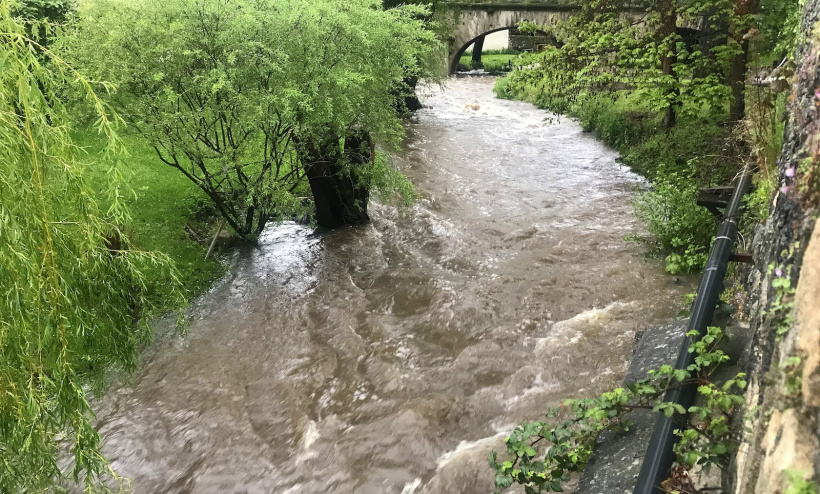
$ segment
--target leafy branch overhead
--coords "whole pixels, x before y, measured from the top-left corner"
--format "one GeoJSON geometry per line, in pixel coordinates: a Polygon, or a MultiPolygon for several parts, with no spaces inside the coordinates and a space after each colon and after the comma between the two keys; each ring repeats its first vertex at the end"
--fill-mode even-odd
{"type": "MultiPolygon", "coordinates": [[[[96,94],[114,90],[110,85],[94,84],[44,45],[27,36],[32,23],[25,25],[13,19],[9,0],[0,0],[0,229],[0,437],[0,492],[42,492],[62,473],[57,463],[58,439],[71,450],[75,482],[83,475],[89,485],[110,470],[100,451],[100,436],[91,424],[88,392],[101,389],[107,368],[133,369],[136,365],[138,347],[150,337],[150,329],[142,323],[158,311],[183,305],[173,267],[166,256],[134,250],[120,228],[130,218],[122,199],[129,193],[122,164],[116,160],[108,173],[108,208],[102,208],[86,180],[85,167],[70,137],[70,114],[60,97],[70,90],[83,95],[96,118],[96,130],[107,138],[109,154],[121,152],[118,134],[119,119],[96,94]],[[169,297],[162,306],[152,303],[146,272],[150,269],[164,271],[169,297]]],[[[60,30],[44,21],[38,25],[55,34],[60,30]]]]}
{"type": "Polygon", "coordinates": [[[639,92],[652,110],[667,111],[667,125],[673,126],[678,111],[699,113],[704,109],[719,112],[728,104],[742,104],[743,93],[732,92],[738,76],[742,86],[745,75],[745,44],[760,31],[755,26],[755,7],[739,0],[665,0],[651,3],[642,11],[624,12],[623,2],[615,0],[583,0],[581,11],[566,21],[547,26],[539,26],[526,21],[518,27],[526,32],[547,31],[559,42],[557,46],[549,47],[535,57],[538,69],[519,73],[517,84],[535,83],[543,97],[553,101],[549,106],[561,112],[579,96],[588,91],[611,93],[623,89],[632,89],[639,92]],[[733,74],[733,65],[742,62],[742,74],[733,74]]]}

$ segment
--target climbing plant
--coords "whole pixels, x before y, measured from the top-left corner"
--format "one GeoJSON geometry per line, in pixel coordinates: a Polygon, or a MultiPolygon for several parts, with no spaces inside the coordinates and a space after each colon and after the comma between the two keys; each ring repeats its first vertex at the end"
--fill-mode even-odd
{"type": "Polygon", "coordinates": [[[780,255],[783,262],[776,266],[773,261],[767,268],[767,273],[771,278],[772,293],[770,302],[765,312],[766,317],[775,328],[778,338],[784,335],[792,328],[794,316],[794,295],[796,290],[792,283],[792,268],[794,264],[794,251],[799,248],[799,242],[795,242],[792,246],[782,251],[780,255]]]}
{"type": "Polygon", "coordinates": [[[145,321],[158,309],[179,306],[173,268],[164,256],[133,250],[120,227],[129,217],[122,200],[129,192],[123,180],[125,172],[120,163],[109,169],[108,208],[103,209],[86,183],[80,152],[70,139],[71,121],[59,95],[70,88],[82,93],[97,116],[96,129],[107,137],[111,154],[119,151],[118,119],[95,94],[112,90],[110,85],[93,83],[42,45],[28,37],[26,28],[12,17],[10,0],[0,1],[0,493],[43,492],[61,473],[57,459],[63,449],[73,458],[73,477],[77,482],[82,475],[89,484],[110,470],[100,451],[100,437],[91,424],[93,414],[88,402],[89,393],[101,387],[106,370],[113,368],[134,369],[138,346],[151,336],[145,321]],[[163,308],[151,303],[147,296],[150,289],[142,272],[149,265],[166,273],[172,297],[163,308]]]}

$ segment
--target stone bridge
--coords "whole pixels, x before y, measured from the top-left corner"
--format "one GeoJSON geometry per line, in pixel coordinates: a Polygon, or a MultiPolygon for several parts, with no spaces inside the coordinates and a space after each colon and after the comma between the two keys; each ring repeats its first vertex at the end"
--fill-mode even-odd
{"type": "MultiPolygon", "coordinates": [[[[484,36],[494,32],[515,28],[522,21],[530,21],[543,26],[548,26],[567,19],[580,8],[580,2],[576,0],[539,0],[534,3],[508,3],[504,4],[486,3],[447,3],[447,25],[451,26],[452,32],[450,39],[447,62],[449,75],[456,71],[460,58],[468,47],[475,42],[472,59],[480,61],[484,36]]],[[[624,13],[636,15],[646,12],[646,7],[636,5],[624,7],[624,13]]],[[[699,29],[697,25],[680,26],[679,31],[686,37],[699,29]]]]}
{"type": "Polygon", "coordinates": [[[537,3],[517,4],[471,4],[463,3],[447,5],[451,7],[449,24],[454,27],[450,40],[448,56],[448,69],[451,74],[456,71],[459,60],[467,48],[475,42],[474,55],[479,60],[484,38],[487,34],[499,31],[515,28],[522,21],[530,21],[540,25],[550,25],[557,22],[568,19],[572,12],[578,10],[578,3],[559,0],[549,0],[537,3]]]}

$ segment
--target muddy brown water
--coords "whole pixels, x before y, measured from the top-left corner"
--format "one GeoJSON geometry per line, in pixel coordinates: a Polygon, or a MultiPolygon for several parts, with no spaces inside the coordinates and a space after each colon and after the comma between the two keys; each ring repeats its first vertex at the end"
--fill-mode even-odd
{"type": "Polygon", "coordinates": [[[680,308],[681,295],[693,290],[692,279],[677,284],[657,260],[646,260],[641,246],[623,239],[640,229],[629,204],[644,181],[616,162],[616,154],[567,118],[550,121],[551,115],[528,104],[494,99],[491,78],[452,78],[444,91],[430,89],[425,108],[412,118],[396,165],[414,181],[423,198],[415,207],[402,209],[373,203],[370,225],[320,235],[298,224],[272,225],[256,248],[242,248],[230,258],[231,274],[193,305],[187,335],[161,335],[128,385],[112,390],[98,402],[98,426],[114,469],[130,479],[135,493],[483,493],[492,491],[492,476],[485,458],[519,420],[541,418],[546,408],[565,399],[592,395],[618,383],[625,371],[638,330],[669,321],[680,308]]]}

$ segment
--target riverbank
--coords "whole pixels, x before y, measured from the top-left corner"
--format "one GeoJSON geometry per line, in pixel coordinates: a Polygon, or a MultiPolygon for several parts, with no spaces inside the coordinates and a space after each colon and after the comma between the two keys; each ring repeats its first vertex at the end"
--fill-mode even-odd
{"type": "Polygon", "coordinates": [[[622,240],[639,229],[629,202],[645,181],[615,162],[617,154],[568,120],[553,126],[543,120],[550,115],[526,103],[500,100],[492,95],[492,78],[453,78],[443,92],[436,90],[407,124],[407,137],[392,163],[412,180],[422,198],[412,209],[373,203],[369,225],[318,234],[309,226],[287,223],[267,229],[256,246],[239,246],[231,257],[231,276],[193,304],[185,343],[161,345],[133,376],[132,386],[104,396],[96,410],[107,455],[140,492],[173,492],[179,486],[209,492],[239,487],[266,492],[471,493],[492,491],[493,478],[486,461],[490,450],[504,451],[503,434],[522,418],[543,416],[544,408],[580,394],[590,397],[617,384],[629,359],[636,329],[669,321],[679,310],[681,297],[693,289],[693,279],[671,280],[656,260],[645,260],[641,246],[622,240]]]}
{"type": "MultiPolygon", "coordinates": [[[[131,189],[123,198],[131,213],[130,223],[122,226],[132,242],[138,249],[165,254],[173,260],[186,294],[191,299],[206,291],[225,272],[225,268],[214,258],[204,259],[207,249],[206,244],[216,227],[216,215],[207,196],[178,171],[159,161],[153,148],[138,135],[125,135],[122,140],[128,155],[114,158],[124,161],[130,175],[126,180],[131,189]]],[[[82,128],[71,134],[77,144],[86,151],[80,154],[80,160],[88,164],[86,175],[92,188],[98,192],[98,199],[106,209],[108,181],[106,171],[110,166],[110,159],[103,152],[104,141],[92,128],[82,128]]],[[[167,273],[148,268],[147,274],[152,291],[152,296],[161,301],[167,294],[167,273]]]]}
{"type": "Polygon", "coordinates": [[[784,99],[762,88],[750,100],[747,119],[739,123],[727,122],[725,112],[702,108],[681,108],[676,126],[670,129],[663,124],[663,112],[651,109],[638,93],[624,90],[609,94],[584,93],[570,98],[555,98],[540,90],[526,68],[514,72],[497,82],[494,90],[499,98],[529,101],[541,108],[562,112],[569,117],[576,118],[583,128],[620,152],[619,162],[652,181],[652,190],[640,195],[635,203],[636,213],[645,223],[649,234],[641,238],[653,251],[666,257],[667,271],[673,274],[699,272],[705,261],[717,223],[712,214],[696,204],[698,188],[728,185],[747,159],[755,160],[760,172],[756,178],[756,187],[750,196],[741,227],[742,233],[749,235],[758,222],[765,218],[774,185],[772,169],[782,142],[784,99]]]}
{"type": "MultiPolygon", "coordinates": [[[[482,54],[482,68],[487,72],[508,72],[512,67],[516,65],[516,62],[519,57],[520,53],[511,53],[504,51],[484,51],[482,54]]],[[[470,69],[472,65],[472,53],[465,53],[460,59],[459,64],[470,69]]]]}
{"type": "MultiPolygon", "coordinates": [[[[696,203],[699,188],[728,185],[740,170],[748,166],[755,171],[755,188],[746,201],[736,252],[750,252],[755,266],[732,264],[722,299],[735,307],[730,344],[741,350],[736,357],[716,352],[711,364],[727,362],[715,372],[698,376],[700,399],[691,410],[690,429],[683,428],[675,451],[678,465],[667,482],[670,489],[691,492],[731,487],[735,475],[741,484],[757,474],[741,470],[739,464],[750,464],[745,452],[736,458],[737,440],[764,442],[758,430],[752,437],[744,432],[743,416],[757,414],[756,408],[743,410],[743,403],[759,403],[762,393],[780,397],[795,392],[787,375],[774,391],[745,390],[747,382],[766,390],[762,382],[770,364],[771,347],[790,327],[794,276],[788,264],[799,257],[795,253],[812,228],[798,226],[800,215],[788,208],[773,220],[780,221],[791,212],[789,230],[802,228],[801,241],[789,244],[759,224],[769,216],[772,198],[780,209],[793,188],[786,185],[775,190],[784,177],[795,177],[798,165],[775,166],[782,149],[786,95],[776,79],[746,88],[746,113],[742,122],[729,121],[727,110],[704,107],[676,107],[676,120],[649,106],[641,93],[623,90],[602,94],[587,92],[569,96],[545,89],[544,68],[536,65],[516,71],[495,85],[499,97],[524,100],[577,119],[584,129],[622,152],[619,161],[651,180],[652,190],[641,194],[635,202],[636,214],[646,223],[650,242],[666,256],[666,268],[669,273],[701,271],[717,225],[711,214],[696,203]],[[697,478],[713,464],[723,470],[723,484],[716,473],[711,479],[697,478]],[[785,245],[778,256],[771,245],[785,245]],[[775,320],[775,333],[765,325],[775,320]]],[[[610,492],[625,481],[631,487],[640,462],[632,462],[628,444],[642,456],[656,419],[650,414],[628,427],[629,432],[604,433],[597,445],[578,492],[610,492]],[[617,463],[629,457],[628,466],[617,463]]],[[[595,400],[571,403],[578,417],[592,416],[603,409],[614,424],[619,412],[613,393],[605,393],[595,400]]],[[[521,454],[515,447],[520,436],[548,435],[533,427],[512,433],[510,453],[521,454]]],[[[583,443],[587,425],[594,435],[605,429],[584,423],[574,440],[584,454],[592,454],[583,443]]],[[[781,357],[781,367],[788,375],[800,364],[800,356],[781,357]]],[[[764,480],[770,483],[784,472],[797,478],[788,462],[779,463],[780,471],[764,480]]],[[[649,408],[671,415],[688,411],[652,403],[649,408]]],[[[638,369],[648,360],[639,347],[632,364],[638,369]]],[[[635,383],[626,382],[620,392],[633,401],[635,383]]],[[[795,156],[784,152],[780,163],[794,162],[795,156]]],[[[795,421],[784,421],[783,429],[796,429],[795,421]]],[[[508,474],[503,465],[495,465],[497,472],[508,474]]],[[[707,346],[720,338],[703,339],[707,346]]],[[[781,73],[779,83],[792,77],[781,73]]],[[[672,332],[679,340],[682,336],[680,329],[672,332]]],[[[749,455],[754,459],[762,455],[757,451],[749,455]]],[[[770,488],[754,492],[775,492],[770,488]]],[[[529,467],[523,461],[518,468],[529,467]]]]}

